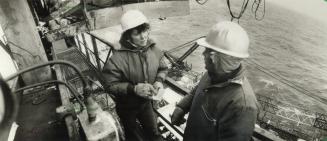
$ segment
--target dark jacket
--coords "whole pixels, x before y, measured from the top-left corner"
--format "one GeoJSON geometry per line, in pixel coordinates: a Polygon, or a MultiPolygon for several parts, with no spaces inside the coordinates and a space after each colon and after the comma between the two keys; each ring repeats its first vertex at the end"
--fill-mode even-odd
{"type": "Polygon", "coordinates": [[[167,66],[163,60],[163,52],[155,46],[155,43],[151,40],[149,40],[147,46],[140,49],[133,47],[133,45],[127,42],[121,43],[122,47],[118,50],[114,50],[113,54],[109,60],[105,64],[103,71],[103,76],[105,77],[107,90],[112,94],[116,96],[117,100],[117,106],[122,106],[129,109],[135,107],[135,108],[146,102],[147,100],[138,96],[133,92],[134,86],[138,83],[148,83],[152,84],[156,81],[162,81],[165,79],[167,72],[167,66]]]}
{"type": "Polygon", "coordinates": [[[211,84],[210,78],[207,73],[204,75],[197,88],[194,95],[188,95],[176,105],[183,109],[190,112],[188,118],[184,134],[184,141],[247,141],[251,138],[256,120],[258,111],[257,106],[257,101],[253,91],[247,79],[243,75],[243,71],[240,71],[233,77],[224,82],[216,84],[211,84]]]}

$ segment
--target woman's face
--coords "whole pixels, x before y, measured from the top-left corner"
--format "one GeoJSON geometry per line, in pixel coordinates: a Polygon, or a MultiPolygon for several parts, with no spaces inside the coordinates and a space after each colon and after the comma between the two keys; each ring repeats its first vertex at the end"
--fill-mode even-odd
{"type": "Polygon", "coordinates": [[[140,47],[143,47],[147,45],[147,42],[149,38],[149,30],[146,30],[142,32],[138,32],[137,30],[133,30],[131,34],[131,37],[132,43],[140,47]]]}

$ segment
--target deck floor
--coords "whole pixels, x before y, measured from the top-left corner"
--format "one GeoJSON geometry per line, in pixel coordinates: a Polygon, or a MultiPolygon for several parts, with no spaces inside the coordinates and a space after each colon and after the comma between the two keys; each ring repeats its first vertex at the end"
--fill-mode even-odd
{"type": "Polygon", "coordinates": [[[60,119],[56,113],[56,108],[61,105],[59,95],[59,91],[53,88],[49,89],[46,89],[38,92],[34,92],[30,94],[26,95],[24,94],[21,101],[20,106],[17,122],[19,126],[16,134],[15,141],[64,141],[68,140],[67,130],[64,122],[60,119]]]}

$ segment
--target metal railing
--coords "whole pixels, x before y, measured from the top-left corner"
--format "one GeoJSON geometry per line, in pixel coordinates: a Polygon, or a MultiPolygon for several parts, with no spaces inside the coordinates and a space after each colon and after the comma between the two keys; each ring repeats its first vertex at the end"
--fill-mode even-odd
{"type": "Polygon", "coordinates": [[[81,33],[80,36],[78,35],[75,36],[75,40],[77,41],[77,47],[80,52],[84,55],[87,60],[88,61],[92,63],[92,64],[97,70],[101,72],[104,65],[110,57],[112,53],[113,48],[114,47],[105,41],[89,33],[81,33]],[[107,52],[99,49],[98,43],[100,43],[104,45],[103,47],[107,50],[108,50],[107,52]],[[107,54],[105,58],[101,58],[100,55],[100,54],[104,54],[103,53],[107,54]],[[89,42],[87,41],[86,36],[86,35],[90,37],[89,38],[92,40],[89,42]],[[80,37],[81,35],[82,40],[81,42],[80,37]]]}

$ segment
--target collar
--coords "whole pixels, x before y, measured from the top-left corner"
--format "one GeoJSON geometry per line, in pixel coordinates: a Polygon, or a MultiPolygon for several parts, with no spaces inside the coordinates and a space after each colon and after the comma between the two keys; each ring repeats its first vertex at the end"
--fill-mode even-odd
{"type": "Polygon", "coordinates": [[[137,48],[136,45],[131,43],[127,41],[121,41],[121,43],[122,47],[118,50],[125,51],[130,51],[134,52],[145,51],[149,49],[151,47],[155,45],[154,41],[152,39],[148,39],[147,45],[146,46],[141,48],[137,48]]]}
{"type": "Polygon", "coordinates": [[[237,75],[233,75],[235,76],[223,82],[212,84],[210,84],[207,88],[207,89],[210,88],[219,87],[219,88],[227,86],[231,84],[236,84],[243,85],[243,82],[245,78],[244,74],[245,70],[242,66],[241,64],[240,69],[236,74],[237,75]]]}

